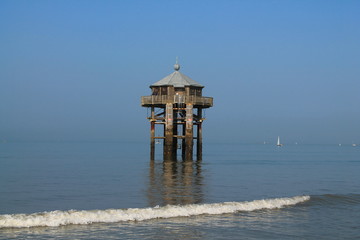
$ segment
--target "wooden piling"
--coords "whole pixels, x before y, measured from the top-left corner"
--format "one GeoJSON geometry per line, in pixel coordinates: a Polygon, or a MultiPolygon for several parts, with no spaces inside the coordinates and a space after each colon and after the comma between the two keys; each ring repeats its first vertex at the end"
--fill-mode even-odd
{"type": "Polygon", "coordinates": [[[173,159],[173,104],[171,103],[166,103],[165,116],[165,131],[164,150],[164,161],[172,161],[173,159]]]}
{"type": "Polygon", "coordinates": [[[151,126],[150,137],[150,160],[152,160],[152,162],[155,158],[155,122],[154,111],[154,107],[151,107],[151,117],[150,122],[151,126]]]}
{"type": "Polygon", "coordinates": [[[192,161],[193,159],[193,105],[191,104],[187,104],[186,109],[186,122],[185,141],[186,145],[185,152],[185,161],[192,161]]]}

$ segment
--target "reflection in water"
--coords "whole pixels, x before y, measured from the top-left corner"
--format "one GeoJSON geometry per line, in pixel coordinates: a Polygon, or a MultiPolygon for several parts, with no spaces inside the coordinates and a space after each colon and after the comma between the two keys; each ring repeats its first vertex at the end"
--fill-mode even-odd
{"type": "Polygon", "coordinates": [[[201,162],[160,162],[150,161],[149,185],[148,196],[149,205],[152,206],[160,205],[162,206],[171,204],[172,205],[178,205],[202,203],[203,201],[203,178],[201,174],[201,162]]]}

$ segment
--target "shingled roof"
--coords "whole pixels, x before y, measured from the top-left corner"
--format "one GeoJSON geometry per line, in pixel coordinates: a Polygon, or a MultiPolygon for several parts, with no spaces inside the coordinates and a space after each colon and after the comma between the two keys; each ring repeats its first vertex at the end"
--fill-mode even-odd
{"type": "Polygon", "coordinates": [[[201,87],[205,87],[192,79],[185,75],[180,72],[179,73],[180,66],[179,64],[175,64],[174,67],[175,71],[171,74],[160,80],[151,85],[150,87],[157,86],[166,86],[183,87],[188,86],[201,87]]]}

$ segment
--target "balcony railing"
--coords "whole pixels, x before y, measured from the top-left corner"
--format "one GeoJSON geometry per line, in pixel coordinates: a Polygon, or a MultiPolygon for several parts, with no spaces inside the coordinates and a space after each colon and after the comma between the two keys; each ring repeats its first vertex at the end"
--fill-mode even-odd
{"type": "Polygon", "coordinates": [[[213,106],[213,98],[211,97],[193,96],[175,95],[171,96],[161,95],[154,95],[150,96],[142,96],[141,99],[141,105],[145,107],[147,107],[153,105],[164,105],[167,103],[178,103],[193,104],[194,106],[211,107],[213,106]]]}

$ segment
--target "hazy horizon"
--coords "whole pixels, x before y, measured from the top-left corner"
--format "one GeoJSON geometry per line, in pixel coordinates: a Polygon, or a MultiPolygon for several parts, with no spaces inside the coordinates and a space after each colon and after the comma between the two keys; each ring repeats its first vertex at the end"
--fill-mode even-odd
{"type": "Polygon", "coordinates": [[[149,125],[146,108],[140,107],[140,97],[150,95],[149,85],[172,73],[176,57],[179,57],[180,71],[204,86],[203,95],[214,97],[214,107],[207,109],[203,128],[204,142],[275,143],[278,135],[285,144],[299,143],[360,144],[360,93],[360,46],[360,1],[139,1],[0,1],[0,141],[147,141],[149,137],[149,125]]]}

